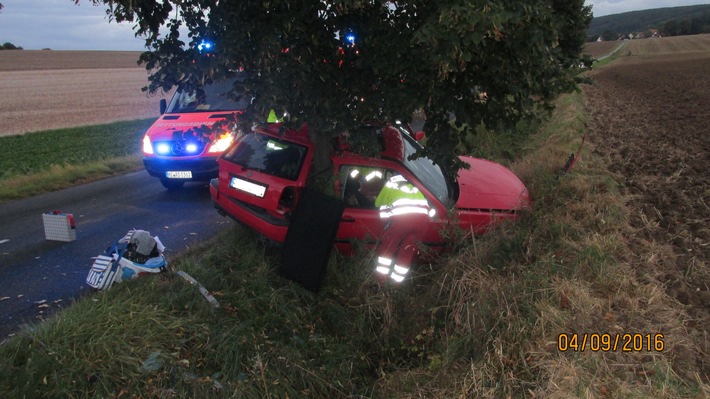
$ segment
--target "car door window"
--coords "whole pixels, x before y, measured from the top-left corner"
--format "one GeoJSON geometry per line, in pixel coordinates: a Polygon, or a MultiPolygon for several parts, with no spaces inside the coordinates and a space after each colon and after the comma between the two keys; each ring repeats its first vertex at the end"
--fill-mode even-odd
{"type": "Polygon", "coordinates": [[[375,203],[375,199],[384,186],[387,178],[392,175],[392,171],[383,168],[367,167],[356,165],[345,165],[340,168],[339,176],[340,182],[340,195],[347,207],[365,209],[376,209],[375,203]]]}

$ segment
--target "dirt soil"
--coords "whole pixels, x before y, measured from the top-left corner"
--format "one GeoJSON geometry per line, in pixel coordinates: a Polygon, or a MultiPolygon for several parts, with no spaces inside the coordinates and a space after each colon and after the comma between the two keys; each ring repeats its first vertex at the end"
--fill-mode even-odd
{"type": "Polygon", "coordinates": [[[705,381],[710,375],[710,345],[706,335],[710,328],[710,110],[710,81],[709,77],[710,51],[679,52],[667,50],[648,55],[645,49],[650,45],[662,46],[664,42],[652,42],[648,38],[638,50],[631,46],[623,50],[624,56],[610,65],[590,73],[594,83],[583,87],[590,115],[589,132],[596,152],[608,159],[609,168],[616,173],[632,210],[631,223],[637,232],[628,239],[634,253],[629,255],[640,278],[653,278],[663,283],[667,294],[685,306],[686,314],[680,316],[694,341],[677,354],[675,363],[697,370],[705,381]]]}

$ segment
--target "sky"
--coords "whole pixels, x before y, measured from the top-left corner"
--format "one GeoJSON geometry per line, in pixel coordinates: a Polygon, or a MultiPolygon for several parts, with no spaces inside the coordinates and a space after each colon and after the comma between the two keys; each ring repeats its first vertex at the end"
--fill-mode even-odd
{"type": "MultiPolygon", "coordinates": [[[[140,51],[145,50],[144,40],[135,37],[132,24],[119,24],[109,21],[105,13],[105,8],[100,6],[92,6],[90,0],[81,0],[79,5],[75,5],[73,0],[0,0],[4,7],[0,12],[0,43],[8,42],[28,50],[35,50],[47,48],[58,50],[130,50],[140,51]]],[[[586,5],[593,5],[593,14],[597,17],[613,14],[656,8],[704,4],[710,4],[710,0],[585,0],[586,5]]]]}

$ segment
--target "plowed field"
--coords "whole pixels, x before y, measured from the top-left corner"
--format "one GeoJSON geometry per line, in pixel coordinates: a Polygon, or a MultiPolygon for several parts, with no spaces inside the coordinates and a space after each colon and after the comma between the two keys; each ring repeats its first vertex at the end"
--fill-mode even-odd
{"type": "Polygon", "coordinates": [[[137,64],[139,52],[128,52],[15,50],[17,51],[0,51],[0,136],[67,127],[100,124],[118,121],[157,117],[159,113],[159,102],[161,98],[169,98],[168,94],[159,93],[150,96],[140,89],[148,84],[148,74],[144,67],[137,64]]]}
{"type": "Polygon", "coordinates": [[[710,35],[639,40],[628,42],[619,59],[607,66],[589,73],[595,84],[584,86],[590,118],[589,131],[597,152],[607,158],[611,170],[616,173],[633,210],[631,222],[637,232],[627,240],[640,251],[629,255],[640,278],[653,278],[663,282],[667,294],[685,305],[686,314],[680,315],[695,341],[676,353],[675,365],[685,364],[697,369],[707,378],[710,374],[710,345],[707,336],[710,326],[710,97],[710,35]],[[638,253],[653,248],[653,252],[642,257],[638,253]]]}

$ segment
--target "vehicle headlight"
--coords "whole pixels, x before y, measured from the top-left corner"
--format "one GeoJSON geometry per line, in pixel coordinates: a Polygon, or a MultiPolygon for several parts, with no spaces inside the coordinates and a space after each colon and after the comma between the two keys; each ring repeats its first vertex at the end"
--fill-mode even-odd
{"type": "Polygon", "coordinates": [[[232,143],[234,139],[233,135],[230,133],[224,133],[215,141],[211,144],[208,153],[220,153],[225,151],[232,143]]]}
{"type": "Polygon", "coordinates": [[[148,154],[153,154],[154,152],[149,136],[146,134],[143,139],[143,153],[148,154]]]}

